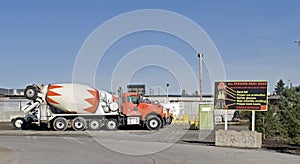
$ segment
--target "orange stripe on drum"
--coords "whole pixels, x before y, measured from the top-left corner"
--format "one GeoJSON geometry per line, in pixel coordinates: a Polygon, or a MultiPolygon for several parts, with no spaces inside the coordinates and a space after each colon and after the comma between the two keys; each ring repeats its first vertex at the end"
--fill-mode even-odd
{"type": "Polygon", "coordinates": [[[47,98],[47,102],[51,104],[59,104],[59,103],[48,97],[47,98]]]}
{"type": "Polygon", "coordinates": [[[98,90],[87,90],[89,93],[93,95],[93,98],[89,98],[84,100],[86,101],[90,104],[93,106],[83,109],[86,111],[91,113],[95,113],[99,104],[99,94],[98,90]]]}
{"type": "Polygon", "coordinates": [[[61,88],[64,86],[55,85],[51,84],[50,86],[49,84],[48,90],[52,89],[61,88]]]}
{"type": "Polygon", "coordinates": [[[54,84],[50,85],[49,84],[47,95],[47,99],[46,97],[47,102],[51,104],[51,103],[54,104],[59,104],[59,103],[55,101],[51,98],[49,97],[52,96],[60,96],[62,95],[56,92],[50,90],[52,89],[61,88],[62,88],[62,86],[56,85],[52,85],[54,84]]]}
{"type": "Polygon", "coordinates": [[[48,90],[47,96],[61,96],[61,94],[48,90]]]}

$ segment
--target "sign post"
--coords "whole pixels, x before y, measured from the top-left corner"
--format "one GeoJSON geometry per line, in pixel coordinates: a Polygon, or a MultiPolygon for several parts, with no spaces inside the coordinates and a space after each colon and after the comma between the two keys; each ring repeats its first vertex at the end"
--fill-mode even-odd
{"type": "Polygon", "coordinates": [[[255,131],[255,111],[252,111],[252,131],[255,131]]]}

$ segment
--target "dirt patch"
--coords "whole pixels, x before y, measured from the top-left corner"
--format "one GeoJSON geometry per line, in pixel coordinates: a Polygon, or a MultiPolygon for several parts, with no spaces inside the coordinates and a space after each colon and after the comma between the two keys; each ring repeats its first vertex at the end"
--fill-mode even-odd
{"type": "Polygon", "coordinates": [[[14,128],[10,122],[0,122],[0,130],[13,130],[14,128]]]}
{"type": "MultiPolygon", "coordinates": [[[[275,151],[275,152],[291,154],[300,156],[300,145],[295,145],[289,144],[285,141],[273,139],[266,139],[268,140],[263,140],[262,146],[262,150],[263,149],[270,151],[275,151]]],[[[197,144],[210,146],[214,146],[215,144],[215,135],[214,131],[209,134],[208,134],[206,138],[202,138],[202,140],[199,140],[199,135],[200,131],[198,130],[189,130],[182,138],[181,140],[176,143],[187,144],[197,144]]],[[[244,130],[246,129],[238,126],[234,127],[231,127],[232,130],[237,127],[239,127],[235,130],[240,130],[240,129],[244,130]]]]}
{"type": "Polygon", "coordinates": [[[6,148],[0,147],[0,157],[3,156],[4,156],[8,154],[12,153],[12,151],[10,149],[6,148]]]}
{"type": "Polygon", "coordinates": [[[285,141],[272,139],[265,139],[267,140],[263,140],[263,142],[262,147],[268,150],[277,151],[275,152],[285,153],[289,154],[298,155],[300,156],[300,145],[295,145],[289,144],[285,141]]]}
{"type": "Polygon", "coordinates": [[[12,160],[14,156],[14,152],[10,149],[2,147],[0,147],[0,160],[2,164],[2,162],[5,163],[11,160],[11,158],[12,160]]]}

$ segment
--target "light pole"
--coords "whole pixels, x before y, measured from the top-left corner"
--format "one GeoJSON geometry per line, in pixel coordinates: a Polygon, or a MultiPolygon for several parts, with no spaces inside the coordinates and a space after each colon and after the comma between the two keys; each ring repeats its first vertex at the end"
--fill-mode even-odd
{"type": "Polygon", "coordinates": [[[202,101],[202,63],[203,55],[204,54],[200,53],[198,55],[200,63],[200,67],[199,70],[200,68],[199,72],[200,76],[199,74],[200,78],[199,76],[200,80],[200,104],[202,101]]]}
{"type": "Polygon", "coordinates": [[[167,88],[166,93],[167,103],[169,103],[169,98],[168,91],[169,83],[166,83],[166,90],[167,88]]]}

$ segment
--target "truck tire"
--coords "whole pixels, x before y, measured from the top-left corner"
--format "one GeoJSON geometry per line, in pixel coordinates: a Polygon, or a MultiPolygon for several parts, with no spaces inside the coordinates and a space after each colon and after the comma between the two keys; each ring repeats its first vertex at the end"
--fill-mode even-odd
{"type": "Polygon", "coordinates": [[[21,117],[19,117],[15,118],[12,122],[12,124],[14,128],[19,130],[23,129],[23,128],[25,124],[25,119],[21,117]]]}
{"type": "Polygon", "coordinates": [[[73,119],[72,124],[72,128],[76,131],[82,131],[86,129],[87,125],[87,123],[85,119],[81,117],[77,117],[73,119]]]}
{"type": "Polygon", "coordinates": [[[167,117],[166,122],[169,126],[172,122],[172,117],[167,117]]]}
{"type": "Polygon", "coordinates": [[[149,116],[146,118],[146,125],[147,129],[152,130],[158,130],[162,125],[161,119],[157,116],[153,115],[149,116]]]}
{"type": "Polygon", "coordinates": [[[38,95],[37,88],[33,86],[27,86],[25,90],[24,91],[24,95],[27,99],[31,100],[35,100],[36,99],[38,95]]]}
{"type": "Polygon", "coordinates": [[[68,122],[66,118],[62,117],[57,117],[53,122],[53,126],[54,130],[59,131],[64,131],[66,130],[68,126],[68,122]]]}
{"type": "Polygon", "coordinates": [[[106,130],[111,130],[109,131],[116,130],[118,126],[118,123],[116,119],[108,119],[105,124],[106,130]]]}
{"type": "Polygon", "coordinates": [[[93,120],[89,121],[88,125],[88,129],[92,131],[101,130],[99,129],[105,125],[102,123],[97,119],[91,119],[93,120]]]}

